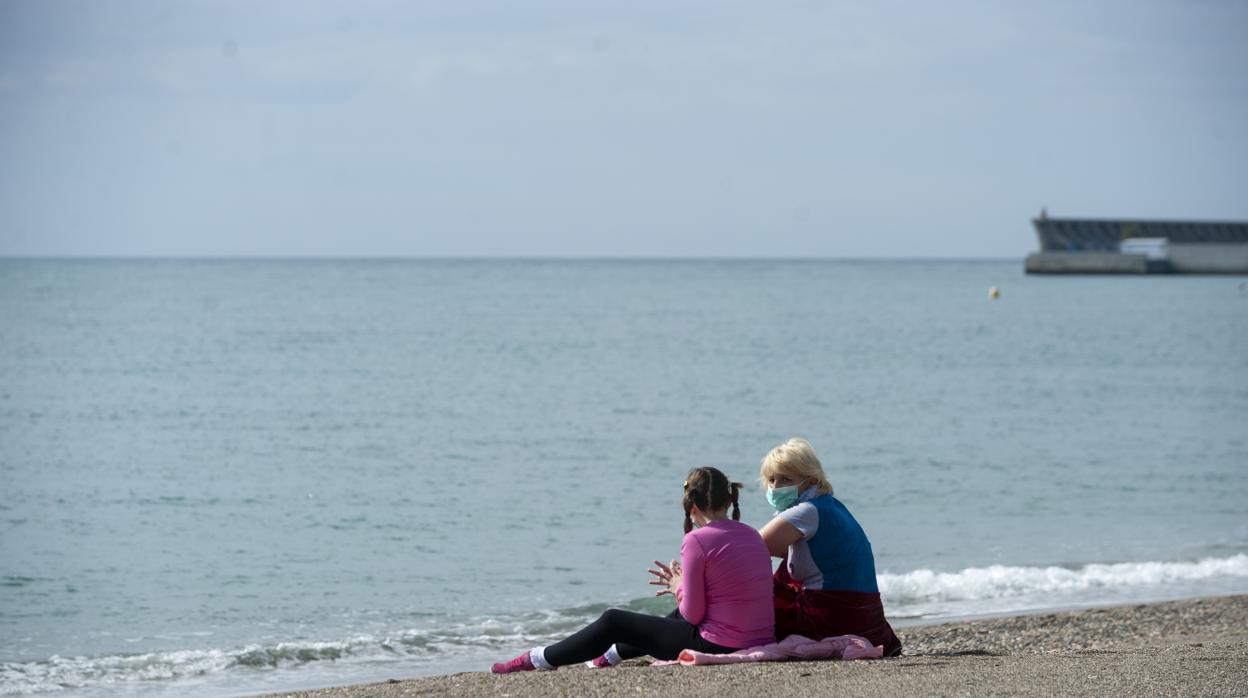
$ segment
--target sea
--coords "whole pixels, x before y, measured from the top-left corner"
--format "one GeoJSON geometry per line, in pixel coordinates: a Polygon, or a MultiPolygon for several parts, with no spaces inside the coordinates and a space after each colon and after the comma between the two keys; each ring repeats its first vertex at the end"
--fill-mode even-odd
{"type": "Polygon", "coordinates": [[[759,527],[772,515],[757,481],[760,458],[791,435],[812,441],[839,496],[862,523],[873,545],[886,612],[897,626],[974,617],[1248,592],[1248,281],[1235,276],[1025,276],[1020,261],[680,260],[2,260],[0,264],[0,695],[232,696],[472,670],[566,635],[611,606],[664,614],[672,602],[652,595],[647,566],[677,556],[682,533],[681,484],[689,468],[712,464],[746,485],[741,520],[759,527]]]}

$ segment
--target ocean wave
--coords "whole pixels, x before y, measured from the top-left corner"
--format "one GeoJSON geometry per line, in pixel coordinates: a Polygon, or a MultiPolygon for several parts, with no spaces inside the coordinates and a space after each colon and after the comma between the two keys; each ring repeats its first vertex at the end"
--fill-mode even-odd
{"type": "MultiPolygon", "coordinates": [[[[407,660],[406,669],[418,669],[423,663],[443,665],[451,658],[477,653],[507,655],[519,648],[549,643],[579,628],[610,606],[606,603],[564,609],[468,618],[441,618],[434,627],[401,630],[386,634],[360,634],[333,641],[282,642],[225,649],[195,649],[86,657],[53,657],[40,661],[0,663],[0,695],[28,695],[91,687],[104,690],[138,682],[173,682],[249,672],[270,672],[307,667],[407,660]]],[[[1054,603],[1054,599],[1092,596],[1106,599],[1105,590],[1128,597],[1139,588],[1191,589],[1193,584],[1211,580],[1248,580],[1248,553],[1222,558],[1209,558],[1193,562],[1146,562],[1037,567],[990,566],[945,573],[922,569],[900,574],[879,574],[880,587],[889,613],[912,617],[1022,609],[1054,603]]],[[[671,599],[648,597],[627,602],[623,608],[662,616],[672,609],[671,599]]]]}
{"type": "Polygon", "coordinates": [[[1208,558],[1193,562],[1133,562],[1106,564],[1090,564],[1079,567],[1046,566],[1042,567],[994,566],[964,569],[956,572],[938,572],[922,569],[900,574],[880,574],[878,578],[881,593],[887,603],[900,605],[927,602],[979,601],[1052,594],[1110,590],[1149,586],[1179,585],[1219,578],[1248,578],[1248,554],[1238,554],[1224,558],[1208,558]]]}
{"type": "Polygon", "coordinates": [[[45,661],[25,662],[7,662],[0,665],[0,695],[28,695],[91,686],[103,686],[125,682],[142,681],[173,680],[223,671],[229,668],[234,661],[229,652],[218,650],[181,650],[127,655],[110,655],[91,657],[69,657],[53,656],[45,661]]]}
{"type": "MultiPolygon", "coordinates": [[[[204,677],[231,672],[286,670],[312,664],[385,662],[400,659],[435,661],[474,650],[506,650],[548,642],[576,630],[609,606],[597,604],[555,611],[540,611],[504,616],[484,616],[458,620],[446,619],[436,628],[410,629],[384,635],[363,634],[336,641],[283,642],[226,649],[193,649],[130,654],[70,657],[54,656],[42,661],[0,663],[0,695],[29,695],[83,688],[104,688],[136,682],[171,681],[204,677]]],[[[625,605],[643,611],[654,604],[645,599],[625,605]]]]}

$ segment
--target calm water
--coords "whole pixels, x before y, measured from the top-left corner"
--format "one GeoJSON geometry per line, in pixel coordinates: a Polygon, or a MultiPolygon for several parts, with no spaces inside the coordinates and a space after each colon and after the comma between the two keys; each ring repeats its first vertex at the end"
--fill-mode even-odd
{"type": "MultiPolygon", "coordinates": [[[[610,604],[660,611],[645,580],[650,559],[675,557],[680,538],[679,486],[688,467],[709,463],[754,486],[763,453],[792,434],[812,439],[841,497],[861,519],[874,543],[887,610],[898,621],[1248,591],[1248,294],[1243,277],[1024,277],[1020,262],[28,261],[0,260],[0,693],[221,695],[471,669],[572,628],[610,604]]],[[[744,503],[743,520],[761,526],[770,513],[758,491],[744,503]]]]}

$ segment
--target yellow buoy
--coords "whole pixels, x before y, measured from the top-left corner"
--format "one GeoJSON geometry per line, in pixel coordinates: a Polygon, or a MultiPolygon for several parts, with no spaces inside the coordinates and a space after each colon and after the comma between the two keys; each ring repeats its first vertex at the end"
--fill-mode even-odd
{"type": "Polygon", "coordinates": [[[1000,295],[1000,290],[994,286],[989,288],[988,294],[991,299],[997,299],[1000,295]]]}

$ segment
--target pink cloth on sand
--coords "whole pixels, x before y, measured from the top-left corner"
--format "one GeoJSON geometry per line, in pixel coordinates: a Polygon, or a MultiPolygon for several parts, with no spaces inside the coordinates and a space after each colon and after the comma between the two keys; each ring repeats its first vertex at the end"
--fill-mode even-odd
{"type": "Polygon", "coordinates": [[[727,654],[710,654],[688,649],[681,651],[676,660],[656,662],[652,665],[670,665],[679,664],[688,666],[750,662],[829,659],[835,660],[876,659],[883,657],[883,646],[873,645],[861,636],[847,635],[828,637],[817,641],[798,635],[791,635],[779,642],[752,647],[727,654]]]}

